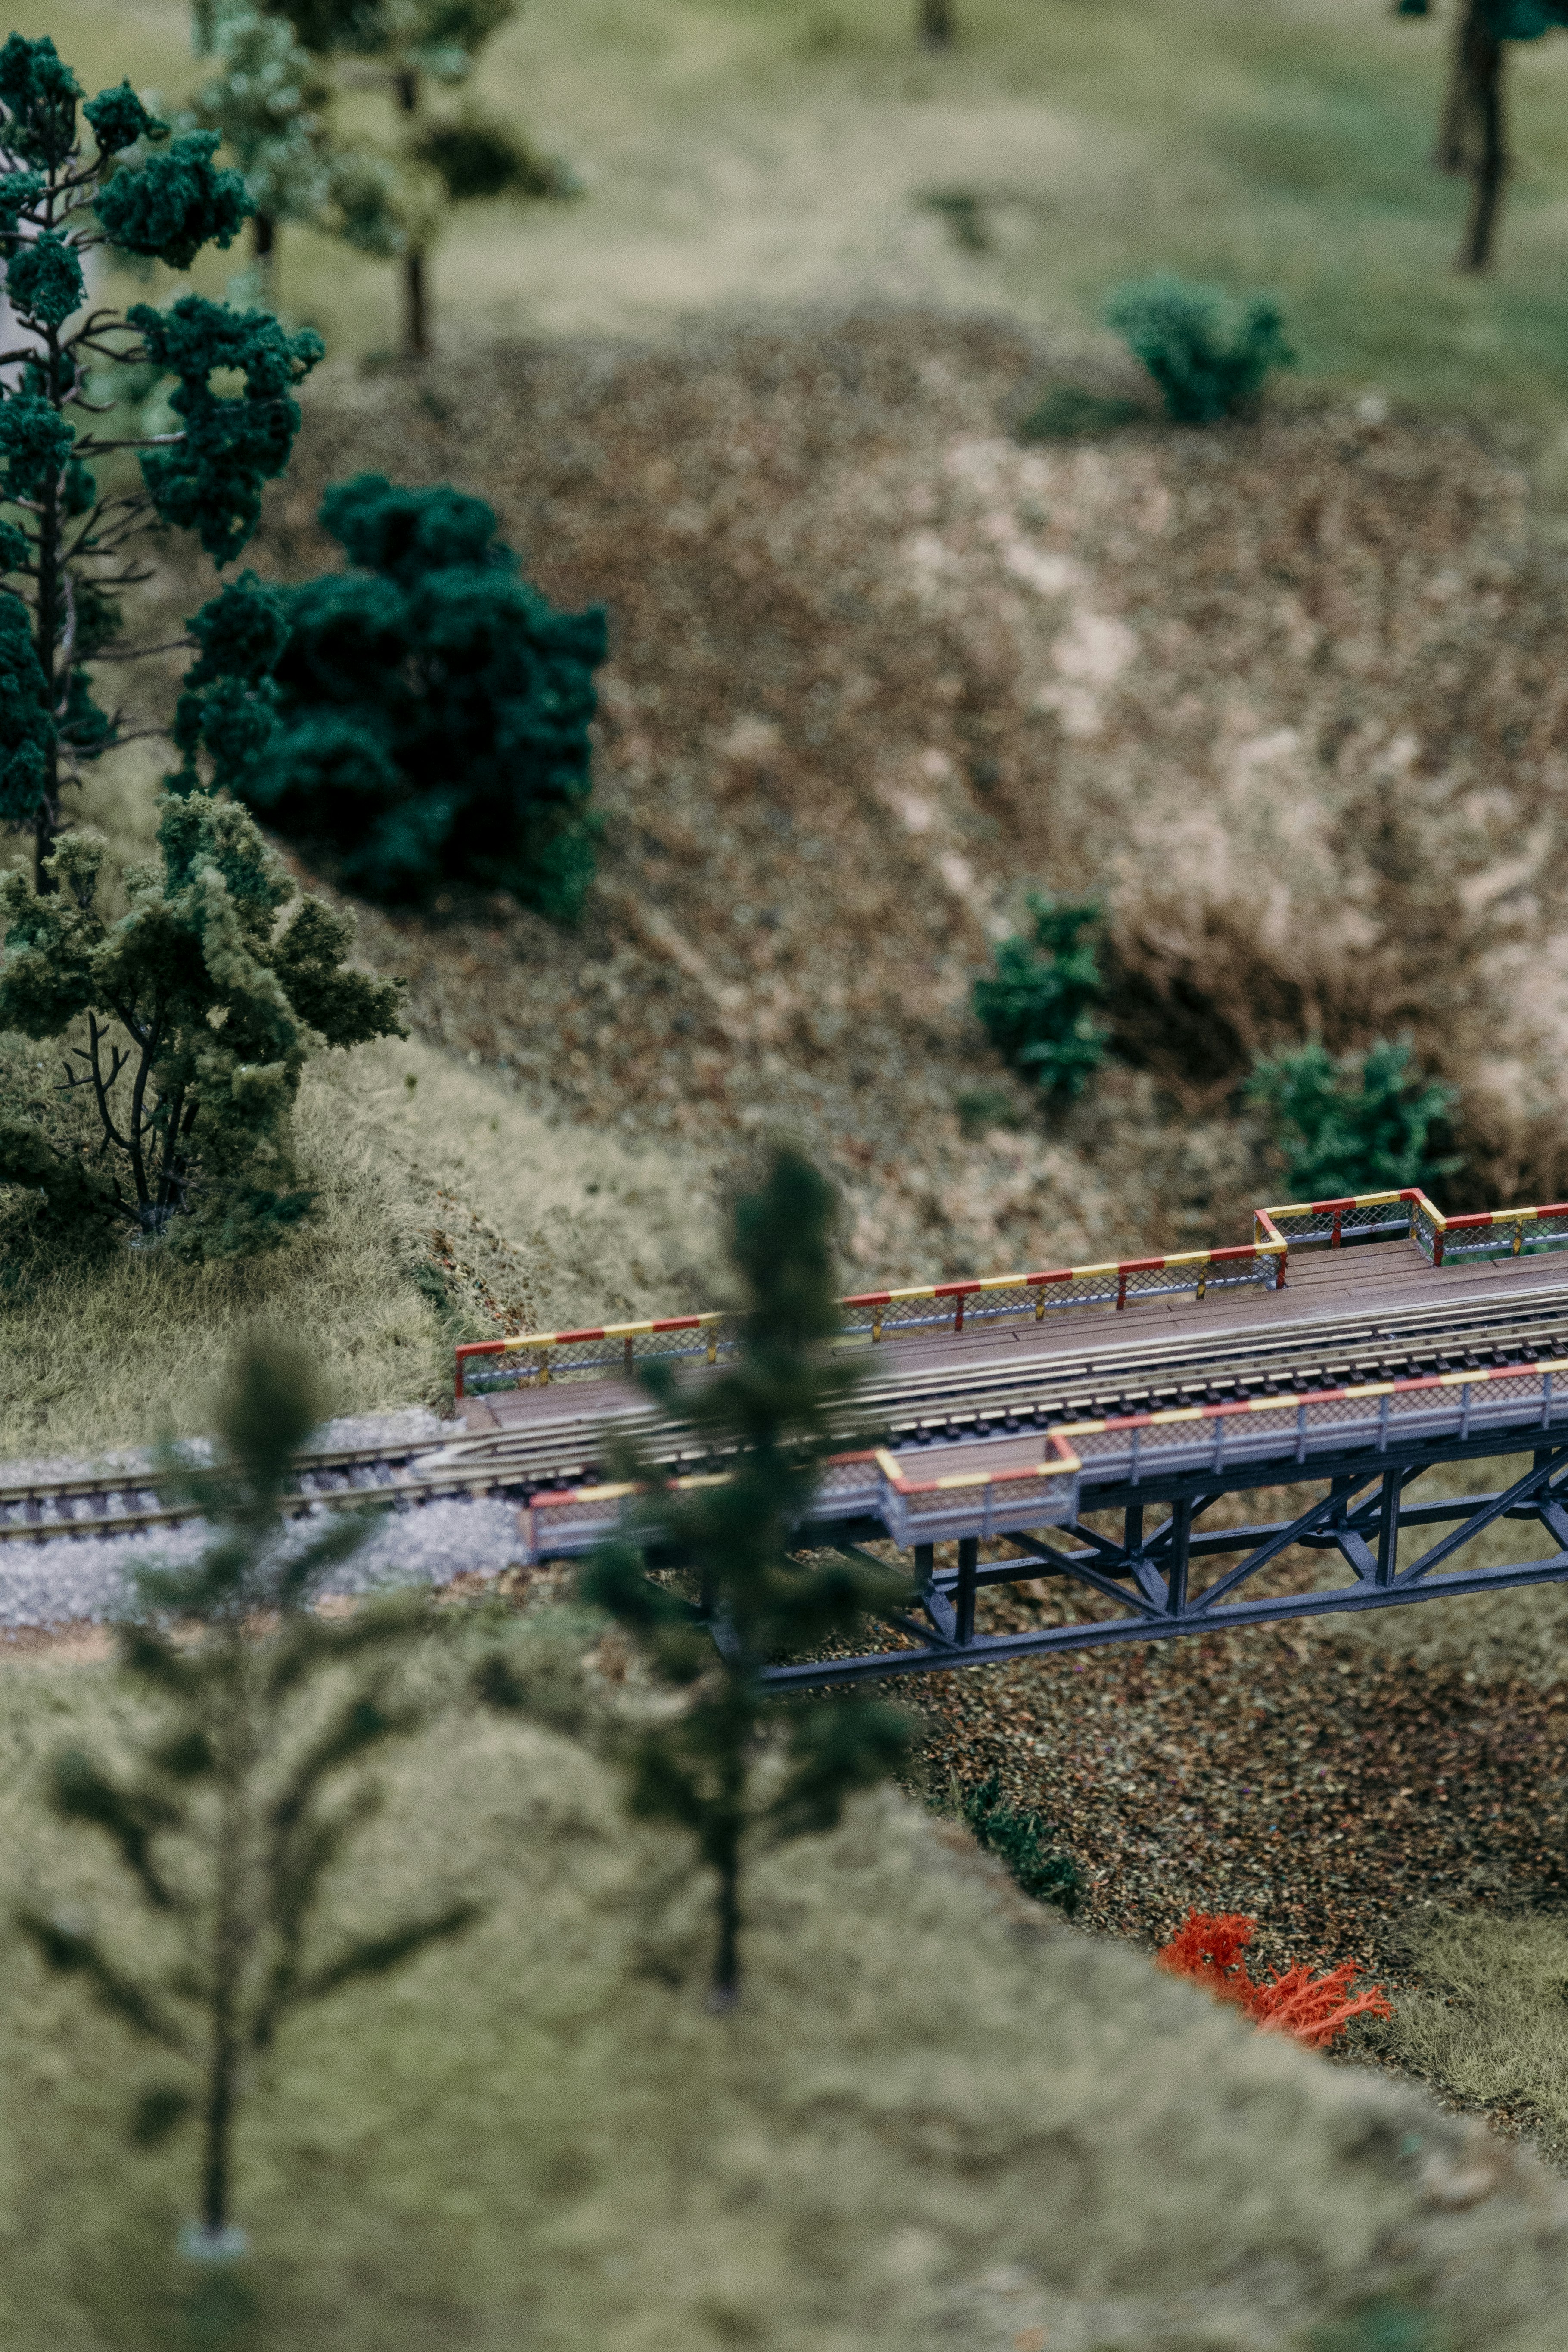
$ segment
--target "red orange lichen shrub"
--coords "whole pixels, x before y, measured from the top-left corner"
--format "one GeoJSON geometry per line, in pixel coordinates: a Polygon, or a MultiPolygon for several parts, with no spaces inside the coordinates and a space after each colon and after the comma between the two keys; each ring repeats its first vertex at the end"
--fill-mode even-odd
{"type": "Polygon", "coordinates": [[[1358,2015],[1393,2016],[1392,2007],[1381,1987],[1372,1985],[1352,1995],[1349,1989],[1361,1969],[1350,1961],[1317,1976],[1304,1965],[1295,1965],[1258,1983],[1248,1977],[1243,1955],[1257,1930],[1257,1920],[1245,1914],[1203,1914],[1194,1908],[1176,1935],[1156,1955],[1158,1966],[1205,1985],[1215,1996],[1241,2007],[1263,2031],[1286,2033],[1310,2048],[1323,2048],[1358,2015]]]}

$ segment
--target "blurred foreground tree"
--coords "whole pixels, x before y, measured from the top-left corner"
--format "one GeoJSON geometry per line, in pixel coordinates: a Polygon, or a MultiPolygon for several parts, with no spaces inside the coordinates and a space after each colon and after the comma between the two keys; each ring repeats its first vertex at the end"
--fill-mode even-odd
{"type": "Polygon", "coordinates": [[[290,1118],[304,1061],[318,1042],[345,1046],[401,1032],[400,983],[377,981],[345,967],[353,921],[298,890],[247,811],[195,793],[166,799],[158,836],[160,866],[126,874],[129,912],[110,925],[97,905],[104,844],[88,832],[64,836],[51,862],[48,895],[37,895],[20,873],[0,878],[0,1029],[63,1044],[65,1078],[57,1092],[83,1108],[89,1140],[49,1132],[47,1120],[0,1119],[0,1183],[36,1187],[66,1220],[94,1215],[195,1259],[259,1249],[284,1240],[312,1205],[294,1166],[290,1118]],[[300,899],[281,929],[278,914],[300,899]]]}
{"type": "Polygon", "coordinates": [[[1301,1045],[1257,1061],[1246,1090],[1248,1100],[1265,1112],[1284,1165],[1284,1181],[1292,1201],[1326,1201],[1431,1183],[1462,1165],[1462,1160],[1431,1157],[1432,1132],[1458,1100],[1455,1090],[1412,1067],[1409,1042],[1377,1041],[1364,1052],[1333,1058],[1320,1039],[1301,1045]]]}
{"type": "MultiPolygon", "coordinates": [[[[1497,228],[1510,164],[1508,145],[1504,44],[1538,39],[1554,28],[1568,27],[1568,0],[1455,0],[1451,64],[1434,158],[1439,170],[1472,182],[1471,204],[1457,265],[1464,272],[1484,272],[1494,259],[1497,228]]],[[[1394,13],[1407,17],[1431,15],[1430,0],[1399,0],[1394,13]]]]}
{"type": "Polygon", "coordinates": [[[234,2225],[235,2132],[255,2064],[292,2014],[459,1932],[478,1915],[471,1902],[454,1902],[370,1929],[330,1931],[320,1918],[336,1864],[377,1802],[363,1766],[375,1751],[417,1729],[423,1718],[397,1669],[429,1622],[424,1606],[402,1601],[363,1605],[349,1618],[326,1620],[312,1606],[374,1525],[360,1512],[334,1516],[321,1532],[303,1537],[289,1517],[294,1458],[321,1419],[305,1355],[278,1344],[256,1348],[238,1363],[217,1418],[215,1465],[167,1465],[167,1488],[220,1531],[194,1565],[144,1574],[138,1611],[120,1630],[120,1663],[152,1716],[126,1762],[112,1769],[76,1749],[57,1756],[51,1788],[57,1811],[108,1838],[167,1954],[162,1969],[126,1960],[95,1927],[34,1904],[19,1910],[19,1925],[50,1969],[80,1978],[95,1998],[179,2069],[145,2085],[133,2111],[134,2137],[153,2145],[194,2114],[200,2120],[199,2220],[189,2250],[213,2255],[243,2251],[234,2225]]]}
{"type": "Polygon", "coordinates": [[[0,51],[0,251],[6,299],[21,338],[0,360],[0,824],[33,833],[35,887],[51,887],[50,853],[63,823],[62,790],[109,747],[161,729],[131,727],[95,700],[91,667],[169,648],[121,646],[118,591],[150,578],[134,543],[160,522],[193,530],[219,567],[236,555],[259,521],[261,485],[285,469],[300,417],[291,389],[322,355],[315,335],[285,336],[274,319],[186,296],[165,313],[142,303],[124,315],[89,304],[83,261],[103,246],[184,270],[205,245],[227,248],[254,207],[238,175],[213,168],[217,133],[205,131],[172,140],[125,82],[81,108],[94,142],[86,151],[78,131],[79,83],[48,40],[11,36],[0,51]],[[153,436],[101,434],[82,422],[114,410],[122,381],[140,389],[171,375],[179,429],[153,436]],[[142,490],[100,488],[90,461],[141,451],[142,490]],[[218,391],[213,382],[238,375],[244,388],[218,391]]]}
{"type": "Polygon", "coordinates": [[[625,1626],[681,1704],[629,1738],[626,1755],[633,1811],[687,1830],[716,1883],[710,2005],[732,2007],[740,1984],[741,1883],[745,1853],[758,1837],[774,1842],[833,1828],[849,1794],[883,1778],[906,1753],[904,1720],[880,1701],[854,1691],[815,1701],[775,1698],[759,1676],[772,1656],[811,1649],[856,1627],[867,1611],[910,1598],[906,1580],[862,1557],[815,1563],[798,1557],[800,1536],[825,1460],[844,1440],[837,1425],[852,1393],[852,1376],[824,1353],[838,1322],[829,1252],[835,1202],[826,1181],[800,1157],[779,1153],[761,1191],[738,1202],[731,1252],[747,1299],[736,1364],[679,1391],[658,1366],[646,1375],[652,1391],[730,1465],[727,1477],[674,1484],[648,1465],[631,1465],[648,1488],[631,1538],[605,1549],[584,1575],[582,1594],[625,1626]],[[695,1597],[648,1577],[647,1552],[685,1570],[695,1597]]]}
{"type": "Polygon", "coordinates": [[[952,0],[919,0],[918,29],[922,45],[931,48],[944,48],[952,46],[955,37],[955,25],[952,0]]]}
{"type": "Polygon", "coordinates": [[[204,609],[191,625],[205,655],[189,677],[174,726],[186,762],[182,789],[198,781],[197,753],[209,756],[213,781],[246,800],[272,827],[327,856],[346,885],[380,899],[417,898],[454,878],[509,890],[548,917],[576,916],[592,877],[596,825],[588,806],[595,670],[606,650],[604,614],[559,614],[518,573],[517,559],[498,539],[492,509],[447,487],[407,488],[363,475],[329,490],[319,511],[321,527],[344,548],[352,568],[292,588],[267,590],[247,577],[204,609]]]}

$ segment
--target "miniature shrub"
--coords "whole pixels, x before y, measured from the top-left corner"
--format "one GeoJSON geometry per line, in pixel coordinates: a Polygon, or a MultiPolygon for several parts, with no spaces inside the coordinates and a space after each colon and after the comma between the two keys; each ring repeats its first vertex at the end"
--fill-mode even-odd
{"type": "Polygon", "coordinates": [[[1457,1101],[1456,1090],[1411,1068],[1409,1042],[1377,1041],[1363,1053],[1333,1058],[1319,1039],[1257,1061],[1247,1088],[1247,1098],[1268,1117],[1273,1140],[1283,1158],[1285,1188],[1292,1200],[1329,1200],[1428,1183],[1459,1167],[1459,1160],[1430,1157],[1430,1134],[1457,1101]]]}
{"type": "Polygon", "coordinates": [[[1260,1982],[1248,1977],[1243,1955],[1256,1932],[1257,1920],[1241,1914],[1205,1915],[1193,1908],[1175,1937],[1156,1954],[1158,1966],[1204,1985],[1217,1998],[1238,2005],[1266,2031],[1282,2032],[1310,2047],[1321,2048],[1339,2036],[1357,2015],[1393,2016],[1392,2007],[1381,1987],[1373,1986],[1352,1994],[1350,1989],[1361,1969],[1350,1961],[1320,1975],[1297,1963],[1260,1982]]]}
{"type": "Polygon", "coordinates": [[[507,889],[548,917],[574,918],[592,880],[596,823],[588,807],[595,670],[606,652],[603,612],[562,614],[521,578],[486,502],[443,486],[412,488],[367,474],[329,489],[319,511],[322,528],[345,550],[351,568],[289,588],[269,589],[247,577],[208,604],[191,625],[203,651],[181,702],[174,734],[186,758],[179,789],[199,782],[197,752],[209,755],[214,785],[225,785],[275,829],[328,861],[344,885],[381,901],[418,899],[448,880],[507,889]]]}
{"type": "Polygon", "coordinates": [[[379,982],[347,966],[353,920],[299,891],[246,811],[197,793],[163,801],[157,867],[127,872],[128,913],[110,922],[98,903],[104,843],[92,833],[65,835],[47,866],[43,894],[20,872],[0,877],[0,1029],[56,1044],[64,1057],[53,1104],[29,1103],[22,1118],[0,1116],[0,1184],[39,1191],[54,1217],[123,1227],[191,1259],[242,1255],[279,1244],[310,1210],[313,1195],[298,1182],[291,1121],[301,1070],[319,1042],[345,1047],[401,1032],[399,982],[379,982]]]}
{"type": "Polygon", "coordinates": [[[995,1774],[963,1794],[962,1815],[977,1841],[1005,1863],[1022,1892],[1034,1900],[1051,1904],[1070,1916],[1077,1908],[1082,1888],[1082,1874],[1068,1856],[1050,1845],[1051,1826],[1037,1811],[1014,1808],[1002,1801],[1000,1775],[995,1774]]]}
{"type": "Polygon", "coordinates": [[[1191,283],[1169,275],[1118,288],[1108,302],[1106,318],[1158,383],[1170,418],[1178,423],[1208,424],[1252,405],[1271,369],[1294,363],[1277,304],[1268,297],[1237,298],[1221,288],[1191,283]]]}
{"type": "Polygon", "coordinates": [[[1098,903],[1057,901],[1047,895],[1031,893],[1027,902],[1033,923],[1033,940],[1015,936],[997,944],[994,972],[975,982],[973,996],[973,1008],[993,1044],[1024,1075],[1033,1079],[1045,1094],[1076,1098],[1105,1056],[1106,1028],[1094,1013],[1105,992],[1092,932],[1100,919],[1098,903]]]}

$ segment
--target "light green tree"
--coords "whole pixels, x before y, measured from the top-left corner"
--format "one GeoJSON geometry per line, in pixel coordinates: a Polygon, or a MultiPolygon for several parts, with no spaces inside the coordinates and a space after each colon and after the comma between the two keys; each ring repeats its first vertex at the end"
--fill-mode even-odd
{"type": "Polygon", "coordinates": [[[278,1244],[309,1213],[313,1200],[295,1167],[291,1115],[305,1059],[321,1044],[345,1046],[400,1031],[400,987],[347,968],[353,919],[299,892],[247,812],[197,792],[164,800],[157,866],[127,873],[128,913],[110,923],[98,903],[105,845],[89,832],[64,835],[51,861],[46,894],[17,872],[0,878],[0,1028],[60,1045],[64,1074],[54,1111],[37,1118],[0,1119],[0,1183],[36,1187],[64,1218],[90,1213],[191,1257],[226,1255],[278,1244]]]}
{"type": "Polygon", "coordinates": [[[389,100],[393,119],[390,135],[379,149],[361,148],[333,167],[331,199],[337,232],[366,250],[398,257],[403,290],[403,347],[407,357],[423,358],[430,351],[430,260],[449,202],[505,192],[544,197],[573,193],[576,184],[563,167],[540,160],[514,127],[472,107],[456,119],[432,111],[431,89],[456,89],[472,82],[483,46],[517,14],[518,0],[267,0],[271,14],[286,18],[306,52],[332,68],[343,88],[374,89],[389,100]]]}

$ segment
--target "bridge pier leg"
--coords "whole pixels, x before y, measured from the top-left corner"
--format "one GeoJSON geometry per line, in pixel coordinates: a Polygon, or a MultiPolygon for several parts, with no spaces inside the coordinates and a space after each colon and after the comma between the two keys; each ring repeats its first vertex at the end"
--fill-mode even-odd
{"type": "Polygon", "coordinates": [[[954,1596],[955,1607],[955,1639],[960,1644],[973,1642],[974,1626],[978,1538],[962,1538],[958,1545],[958,1579],[954,1596]]]}
{"type": "Polygon", "coordinates": [[[1193,1500],[1188,1497],[1175,1500],[1172,1507],[1169,1547],[1167,1556],[1167,1596],[1170,1613],[1177,1617],[1185,1612],[1187,1601],[1193,1500]]]}
{"type": "Polygon", "coordinates": [[[1124,1514],[1124,1528],[1123,1548],[1129,1556],[1134,1555],[1142,1548],[1144,1510],[1143,1505],[1133,1505],[1127,1507],[1124,1514]]]}
{"type": "Polygon", "coordinates": [[[1384,1470],[1380,1502],[1375,1576],[1377,1586],[1385,1587],[1394,1583],[1396,1571],[1402,1479],[1398,1471],[1384,1470]]]}

